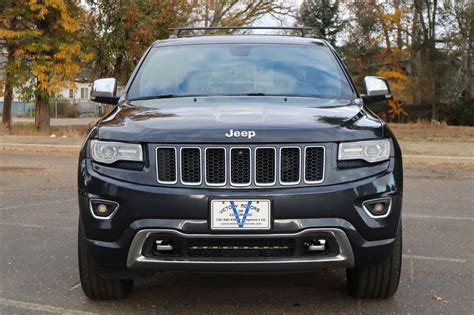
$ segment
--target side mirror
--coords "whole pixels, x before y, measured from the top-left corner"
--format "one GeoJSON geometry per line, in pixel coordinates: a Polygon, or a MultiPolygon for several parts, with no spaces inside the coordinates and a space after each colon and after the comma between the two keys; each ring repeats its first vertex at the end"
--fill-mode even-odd
{"type": "Polygon", "coordinates": [[[117,95],[117,82],[115,78],[106,78],[102,79],[94,80],[91,91],[90,99],[95,102],[116,105],[118,102],[119,98],[117,95]]]}
{"type": "Polygon", "coordinates": [[[364,79],[364,83],[367,94],[361,96],[365,103],[369,103],[383,101],[393,98],[389,86],[388,82],[385,78],[374,76],[365,76],[364,79]]]}

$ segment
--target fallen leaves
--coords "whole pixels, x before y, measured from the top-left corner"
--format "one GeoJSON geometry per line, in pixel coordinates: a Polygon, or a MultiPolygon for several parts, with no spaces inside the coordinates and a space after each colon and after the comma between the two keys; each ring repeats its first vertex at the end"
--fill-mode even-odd
{"type": "Polygon", "coordinates": [[[433,300],[440,301],[444,303],[447,303],[447,301],[440,297],[438,293],[436,291],[432,290],[429,292],[431,292],[431,296],[433,300]]]}

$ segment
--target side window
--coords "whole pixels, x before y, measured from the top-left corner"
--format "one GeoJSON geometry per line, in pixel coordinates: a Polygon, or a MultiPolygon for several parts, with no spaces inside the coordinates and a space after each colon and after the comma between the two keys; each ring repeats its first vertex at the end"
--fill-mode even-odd
{"type": "Polygon", "coordinates": [[[73,89],[69,89],[69,97],[70,99],[74,98],[74,90],[73,89]]]}

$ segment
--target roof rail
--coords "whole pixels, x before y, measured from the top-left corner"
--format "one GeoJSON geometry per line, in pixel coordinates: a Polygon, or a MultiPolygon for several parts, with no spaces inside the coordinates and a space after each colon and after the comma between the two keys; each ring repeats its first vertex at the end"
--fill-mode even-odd
{"type": "Polygon", "coordinates": [[[200,30],[204,31],[211,30],[293,30],[301,32],[302,37],[309,37],[309,32],[307,32],[313,28],[307,27],[282,27],[250,26],[232,26],[216,27],[182,27],[172,28],[168,30],[173,31],[169,38],[172,39],[179,38],[182,31],[191,31],[200,30]]]}

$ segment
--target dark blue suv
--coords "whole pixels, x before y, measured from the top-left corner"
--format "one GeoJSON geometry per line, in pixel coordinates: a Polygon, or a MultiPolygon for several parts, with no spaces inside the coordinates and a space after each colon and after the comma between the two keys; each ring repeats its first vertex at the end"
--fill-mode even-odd
{"type": "Polygon", "coordinates": [[[79,209],[79,270],[84,293],[91,299],[112,299],[124,297],[132,290],[134,277],[152,277],[158,271],[253,272],[302,272],[331,267],[346,268],[349,291],[354,297],[373,298],[388,298],[396,292],[400,276],[402,239],[401,218],[403,178],[400,147],[388,126],[363,105],[370,102],[388,100],[391,96],[387,82],[383,78],[371,76],[364,78],[366,95],[357,91],[344,65],[335,51],[326,41],[307,37],[305,28],[299,28],[303,36],[247,35],[205,36],[182,36],[194,30],[178,28],[170,39],[157,41],[146,51],[121,95],[117,96],[115,79],[101,79],[94,82],[91,97],[94,101],[116,105],[113,111],[99,121],[91,131],[80,153],[78,176],[79,209]]]}

